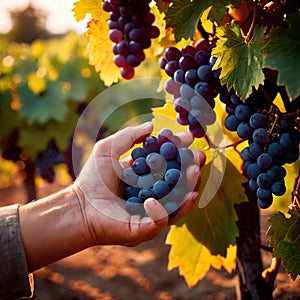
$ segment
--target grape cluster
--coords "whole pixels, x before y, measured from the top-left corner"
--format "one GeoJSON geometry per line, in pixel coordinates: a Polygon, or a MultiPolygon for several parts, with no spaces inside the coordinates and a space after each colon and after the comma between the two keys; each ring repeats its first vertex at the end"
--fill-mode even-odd
{"type": "Polygon", "coordinates": [[[177,122],[182,125],[188,125],[190,130],[194,137],[200,138],[204,136],[206,132],[206,126],[214,123],[216,119],[216,115],[213,109],[215,105],[215,98],[218,93],[219,83],[219,71],[212,71],[212,67],[217,59],[211,56],[211,51],[213,47],[206,39],[201,39],[193,46],[188,44],[180,50],[175,47],[170,47],[166,49],[164,56],[160,58],[160,68],[164,69],[167,75],[171,77],[166,83],[165,88],[166,92],[172,94],[174,108],[177,113],[177,122]]]}
{"type": "Polygon", "coordinates": [[[159,29],[155,26],[152,25],[155,20],[155,16],[150,11],[149,3],[152,1],[148,0],[142,0],[138,1],[126,0],[108,0],[103,2],[103,10],[110,13],[108,22],[109,30],[109,39],[113,42],[114,64],[120,68],[121,74],[124,79],[131,79],[134,75],[134,68],[138,66],[145,58],[144,49],[151,47],[151,39],[159,37],[159,29]]]}
{"type": "Polygon", "coordinates": [[[55,173],[54,166],[62,162],[62,155],[57,148],[54,142],[52,141],[48,143],[47,148],[43,151],[39,153],[36,159],[36,165],[39,172],[40,176],[48,182],[50,183],[54,182],[55,178],[55,173]]]}
{"type": "Polygon", "coordinates": [[[248,145],[241,151],[240,155],[244,162],[243,167],[243,172],[249,179],[249,189],[256,193],[258,204],[261,208],[268,208],[272,203],[273,199],[273,195],[282,196],[286,191],[284,179],[287,171],[283,168],[283,164],[295,162],[299,157],[299,136],[298,132],[295,128],[294,120],[286,118],[276,110],[275,106],[267,110],[253,106],[253,97],[249,97],[244,104],[232,89],[229,93],[222,93],[220,98],[226,105],[227,116],[224,123],[226,128],[231,131],[236,131],[239,137],[248,141],[248,145]]]}
{"type": "Polygon", "coordinates": [[[193,163],[194,157],[193,152],[187,148],[180,147],[181,142],[179,138],[173,134],[171,130],[167,129],[163,129],[158,133],[157,137],[153,136],[149,136],[145,138],[141,147],[137,147],[132,150],[131,155],[133,162],[131,166],[123,170],[121,178],[124,183],[123,198],[126,202],[125,206],[128,213],[135,214],[145,215],[143,203],[147,198],[154,198],[160,201],[170,216],[175,215],[187,191],[185,174],[184,170],[193,163]]]}

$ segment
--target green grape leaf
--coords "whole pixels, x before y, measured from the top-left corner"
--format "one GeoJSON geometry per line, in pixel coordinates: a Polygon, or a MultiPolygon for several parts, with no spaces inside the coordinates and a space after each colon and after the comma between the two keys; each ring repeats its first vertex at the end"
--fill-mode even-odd
{"type": "MultiPolygon", "coordinates": [[[[238,229],[236,225],[237,216],[233,205],[247,200],[242,184],[244,179],[233,164],[228,160],[221,158],[222,154],[217,154],[221,157],[216,157],[202,168],[202,183],[199,192],[201,201],[207,202],[203,197],[213,197],[211,201],[203,208],[199,208],[196,204],[192,211],[179,222],[178,226],[185,224],[188,229],[195,238],[202,244],[210,250],[211,254],[219,254],[225,257],[227,248],[230,244],[234,244],[238,235],[238,229]],[[218,166],[224,164],[226,160],[226,166],[218,166]],[[219,162],[214,162],[218,158],[219,162]]],[[[182,241],[177,240],[180,244],[182,241]]]]}
{"type": "Polygon", "coordinates": [[[33,126],[24,126],[19,129],[20,138],[19,139],[19,146],[33,159],[37,156],[39,152],[45,149],[50,140],[54,140],[59,151],[64,151],[67,147],[75,127],[78,120],[78,113],[76,112],[77,106],[75,103],[69,103],[67,108],[68,112],[63,121],[59,122],[52,120],[48,120],[47,125],[33,126]]]}
{"type": "Polygon", "coordinates": [[[166,17],[165,18],[167,22],[173,29],[173,34],[174,32],[176,42],[179,42],[182,38],[187,39],[191,38],[192,39],[196,31],[199,19],[203,11],[209,7],[211,1],[201,1],[193,0],[195,1],[185,0],[174,0],[166,13],[166,17]]]}
{"type": "Polygon", "coordinates": [[[299,210],[295,211],[290,211],[290,218],[286,218],[283,214],[279,212],[273,215],[270,219],[271,225],[266,233],[270,236],[270,244],[273,248],[273,256],[280,257],[284,266],[294,281],[300,273],[300,211],[299,210]]]}
{"type": "Polygon", "coordinates": [[[215,47],[212,52],[213,57],[214,56],[218,58],[213,68],[215,70],[221,68],[220,80],[222,84],[226,84],[229,90],[232,86],[236,91],[237,95],[244,101],[252,92],[253,87],[258,88],[259,84],[262,84],[264,80],[264,75],[262,70],[263,62],[262,54],[263,56],[264,36],[264,28],[256,26],[253,33],[251,40],[247,43],[241,33],[241,28],[236,24],[218,27],[217,32],[218,40],[215,47]]]}
{"type": "Polygon", "coordinates": [[[300,42],[300,12],[289,15],[290,26],[286,29],[278,28],[274,28],[271,32],[268,39],[268,43],[265,45],[266,57],[264,61],[264,66],[274,69],[279,71],[277,82],[278,85],[285,85],[288,94],[291,99],[295,99],[300,93],[300,86],[299,82],[300,74],[300,62],[299,58],[300,42]]]}
{"type": "Polygon", "coordinates": [[[64,93],[62,89],[63,88],[62,83],[57,81],[53,82],[49,81],[47,85],[47,90],[43,94],[37,95],[33,94],[26,84],[18,88],[21,105],[20,114],[29,124],[37,123],[41,124],[45,124],[48,120],[53,119],[58,121],[62,121],[65,117],[67,113],[67,105],[66,101],[67,97],[67,93],[64,93]]]}

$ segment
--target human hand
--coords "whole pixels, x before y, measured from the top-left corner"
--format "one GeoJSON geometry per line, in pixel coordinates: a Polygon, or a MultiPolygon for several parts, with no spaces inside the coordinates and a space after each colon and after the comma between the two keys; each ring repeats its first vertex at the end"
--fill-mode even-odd
{"type": "MultiPolygon", "coordinates": [[[[91,245],[103,245],[116,244],[128,246],[133,246],[145,241],[153,239],[165,228],[169,225],[173,224],[190,211],[198,195],[197,190],[200,183],[200,168],[203,164],[205,160],[205,155],[200,151],[194,151],[195,160],[195,164],[188,167],[186,173],[189,191],[186,195],[184,200],[177,213],[174,217],[169,217],[162,205],[154,199],[147,199],[144,204],[148,217],[142,217],[138,215],[129,215],[125,209],[125,202],[121,197],[121,182],[120,178],[123,169],[129,166],[129,161],[120,161],[120,156],[131,148],[135,143],[139,143],[147,136],[151,134],[153,127],[150,122],[134,127],[128,127],[105,139],[101,140],[96,143],[90,156],[74,184],[73,188],[77,195],[81,210],[82,216],[82,223],[85,227],[86,237],[90,242],[91,245]]],[[[188,147],[192,142],[192,137],[187,133],[181,136],[182,147],[188,147]]]]}

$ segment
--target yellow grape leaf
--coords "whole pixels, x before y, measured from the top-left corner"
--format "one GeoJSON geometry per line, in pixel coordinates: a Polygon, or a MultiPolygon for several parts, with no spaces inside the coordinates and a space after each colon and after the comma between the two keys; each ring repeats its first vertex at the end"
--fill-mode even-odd
{"type": "Polygon", "coordinates": [[[89,42],[87,46],[87,50],[89,54],[89,63],[95,67],[96,72],[100,73],[100,77],[103,81],[106,86],[109,86],[118,81],[120,72],[118,67],[113,63],[113,59],[114,55],[112,49],[112,43],[108,36],[108,28],[105,20],[103,19],[95,20],[97,19],[92,19],[88,25],[89,29],[87,33],[89,37],[89,42]]]}
{"type": "Polygon", "coordinates": [[[229,246],[227,249],[227,253],[226,257],[222,257],[219,255],[211,255],[210,251],[193,236],[187,228],[185,224],[179,227],[172,225],[167,237],[166,243],[172,246],[169,253],[169,258],[168,271],[178,267],[180,275],[183,276],[188,286],[191,288],[196,285],[198,281],[204,277],[211,267],[218,269],[225,268],[230,273],[235,269],[236,263],[236,246],[229,246]],[[181,242],[177,243],[179,239],[181,242]]]}
{"type": "Polygon", "coordinates": [[[37,95],[38,95],[45,91],[47,86],[45,78],[40,76],[35,72],[31,72],[27,75],[28,85],[28,86],[33,93],[37,95]]]}
{"type": "Polygon", "coordinates": [[[81,21],[85,18],[87,14],[91,14],[92,18],[97,20],[102,18],[104,14],[108,14],[102,10],[102,0],[80,0],[76,2],[75,1],[73,10],[74,16],[77,22],[81,21]]]}

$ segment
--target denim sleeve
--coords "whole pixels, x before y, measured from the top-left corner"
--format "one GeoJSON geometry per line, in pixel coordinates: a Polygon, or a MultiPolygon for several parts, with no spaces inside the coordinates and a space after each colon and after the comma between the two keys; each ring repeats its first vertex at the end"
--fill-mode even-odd
{"type": "Polygon", "coordinates": [[[32,297],[33,291],[33,278],[32,274],[28,274],[28,269],[20,232],[19,224],[18,211],[19,205],[17,204],[0,208],[0,299],[5,300],[16,299],[20,299],[28,297],[32,297]]]}

